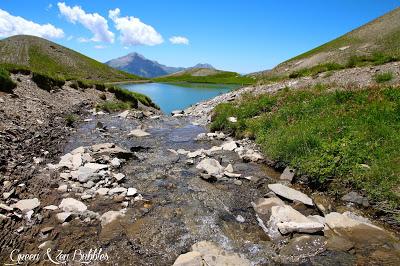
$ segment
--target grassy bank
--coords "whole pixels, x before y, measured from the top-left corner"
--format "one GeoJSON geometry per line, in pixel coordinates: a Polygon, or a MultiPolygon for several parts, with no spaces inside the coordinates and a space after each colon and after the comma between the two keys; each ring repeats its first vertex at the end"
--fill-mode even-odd
{"type": "Polygon", "coordinates": [[[393,210],[399,206],[400,196],[400,88],[372,88],[355,91],[344,90],[334,91],[322,86],[318,86],[306,90],[293,90],[285,89],[274,95],[267,95],[255,96],[247,95],[237,102],[220,104],[216,107],[211,126],[213,130],[222,130],[230,132],[239,137],[247,136],[254,138],[261,146],[264,152],[268,157],[294,167],[303,175],[308,176],[311,182],[320,189],[326,189],[337,195],[343,193],[345,188],[356,189],[363,192],[383,209],[393,210]],[[238,118],[238,123],[231,123],[226,119],[232,115],[238,118]]]}
{"type": "Polygon", "coordinates": [[[97,105],[96,108],[110,112],[134,108],[138,107],[139,102],[145,106],[152,107],[156,109],[160,109],[148,96],[135,92],[129,91],[129,90],[114,86],[110,86],[112,87],[107,87],[107,91],[113,93],[116,99],[112,101],[106,101],[97,105]]]}
{"type": "Polygon", "coordinates": [[[193,76],[189,74],[180,75],[174,76],[174,75],[157,78],[153,79],[153,81],[160,82],[167,82],[174,83],[178,82],[199,83],[224,84],[233,84],[246,85],[253,84],[256,80],[252,78],[247,76],[242,76],[237,73],[233,72],[222,72],[214,75],[200,76],[193,76]]]}

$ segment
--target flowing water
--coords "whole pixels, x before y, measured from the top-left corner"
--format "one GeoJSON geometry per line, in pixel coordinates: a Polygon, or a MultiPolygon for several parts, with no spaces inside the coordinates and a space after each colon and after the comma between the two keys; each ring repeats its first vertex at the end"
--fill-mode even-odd
{"type": "Polygon", "coordinates": [[[121,86],[130,90],[144,94],[150,97],[161,109],[164,113],[169,114],[174,110],[182,110],[194,104],[217,96],[221,94],[226,93],[234,89],[239,87],[238,85],[216,84],[192,83],[146,83],[142,84],[134,83],[121,84],[121,86]]]}

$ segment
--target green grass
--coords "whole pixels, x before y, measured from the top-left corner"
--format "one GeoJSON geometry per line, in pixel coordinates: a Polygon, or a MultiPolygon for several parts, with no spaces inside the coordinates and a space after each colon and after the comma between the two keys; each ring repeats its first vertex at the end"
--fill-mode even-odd
{"type": "Polygon", "coordinates": [[[142,80],[143,78],[137,76],[129,73],[114,69],[106,65],[77,52],[57,44],[44,39],[32,36],[18,35],[4,39],[0,41],[0,66],[9,70],[20,69],[27,69],[31,71],[49,76],[54,78],[68,80],[78,80],[90,83],[98,82],[102,83],[107,82],[142,80]]]}
{"type": "Polygon", "coordinates": [[[0,68],[0,91],[6,92],[8,93],[12,93],[14,89],[17,85],[10,77],[10,73],[6,70],[2,68],[0,68]]]}
{"type": "Polygon", "coordinates": [[[384,73],[380,73],[375,75],[374,78],[377,83],[382,83],[387,82],[393,79],[393,73],[391,72],[386,72],[384,73]]]}
{"type": "Polygon", "coordinates": [[[242,76],[235,72],[222,72],[213,75],[203,76],[193,76],[189,74],[178,75],[174,75],[163,77],[153,79],[154,81],[161,82],[173,82],[171,83],[177,82],[200,83],[225,84],[235,84],[246,85],[253,84],[256,80],[252,78],[247,76],[242,76]]]}
{"type": "Polygon", "coordinates": [[[310,68],[305,68],[295,71],[290,74],[289,73],[289,78],[297,78],[307,76],[314,76],[320,73],[328,71],[339,70],[345,68],[344,66],[337,63],[323,63],[325,64],[320,64],[310,68]]]}
{"type": "Polygon", "coordinates": [[[265,95],[257,96],[247,95],[237,102],[219,104],[215,109],[211,126],[211,130],[223,130],[239,137],[252,137],[260,144],[266,156],[279,162],[295,167],[302,174],[310,177],[310,183],[320,189],[326,189],[331,192],[338,188],[340,195],[347,187],[364,192],[375,203],[387,209],[399,208],[400,198],[400,88],[371,88],[363,90],[345,91],[331,91],[321,85],[310,89],[297,91],[285,89],[275,95],[265,95]],[[238,118],[238,123],[231,123],[226,119],[232,115],[238,118]]]}
{"type": "Polygon", "coordinates": [[[135,92],[115,86],[112,86],[107,88],[107,90],[115,95],[116,99],[117,99],[123,102],[130,102],[131,106],[131,108],[137,108],[138,106],[138,102],[141,102],[143,105],[159,109],[159,108],[148,96],[135,92]]]}
{"type": "Polygon", "coordinates": [[[106,111],[110,113],[118,111],[123,110],[131,109],[132,107],[130,103],[129,102],[117,101],[106,101],[102,103],[96,105],[96,109],[98,110],[102,110],[106,111]]]}
{"type": "Polygon", "coordinates": [[[65,80],[60,78],[54,77],[47,75],[34,72],[32,74],[32,81],[34,81],[37,85],[39,87],[47,91],[50,91],[54,89],[59,89],[65,84],[65,80]]]}

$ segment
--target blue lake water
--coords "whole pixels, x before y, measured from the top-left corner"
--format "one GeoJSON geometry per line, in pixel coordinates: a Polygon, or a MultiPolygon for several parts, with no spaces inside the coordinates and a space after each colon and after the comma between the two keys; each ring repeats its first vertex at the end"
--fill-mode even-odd
{"type": "Polygon", "coordinates": [[[161,109],[164,113],[169,114],[174,110],[182,110],[194,104],[214,97],[232,90],[239,87],[237,85],[215,84],[191,83],[181,83],[177,84],[163,83],[145,83],[139,84],[131,83],[129,84],[121,84],[121,86],[130,90],[144,94],[150,97],[161,109]]]}

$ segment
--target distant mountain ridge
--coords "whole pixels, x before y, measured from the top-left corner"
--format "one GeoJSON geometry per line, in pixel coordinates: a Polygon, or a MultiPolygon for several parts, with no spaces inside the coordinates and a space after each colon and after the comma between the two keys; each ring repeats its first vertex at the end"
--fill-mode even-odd
{"type": "Polygon", "coordinates": [[[215,69],[212,65],[205,63],[200,63],[194,66],[189,68],[179,67],[174,67],[168,66],[161,64],[156,61],[148,59],[139,53],[133,52],[121,57],[107,61],[108,62],[104,63],[111,67],[128,72],[129,73],[149,78],[159,77],[183,71],[187,69],[200,68],[215,69]]]}

